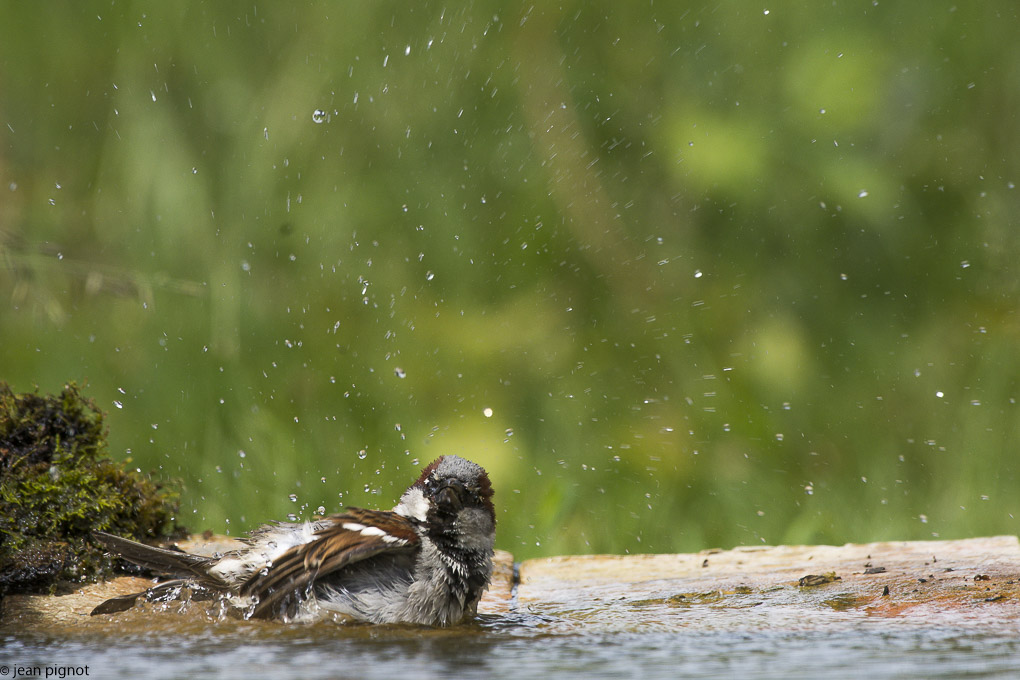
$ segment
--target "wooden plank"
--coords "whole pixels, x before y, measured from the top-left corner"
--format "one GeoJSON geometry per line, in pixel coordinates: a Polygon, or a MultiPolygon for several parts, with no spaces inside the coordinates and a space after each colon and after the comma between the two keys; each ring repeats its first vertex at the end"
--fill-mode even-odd
{"type": "Polygon", "coordinates": [[[1020,618],[1020,543],[1015,535],[950,541],[888,542],[834,546],[766,546],[704,551],[691,554],[618,556],[595,555],[528,560],[521,565],[517,601],[522,609],[550,619],[549,631],[678,629],[693,625],[718,629],[745,630],[749,628],[812,629],[842,621],[884,618],[911,625],[1007,623],[1014,629],[1020,618]]]}
{"type": "MultiPolygon", "coordinates": [[[[513,613],[550,634],[604,631],[670,631],[693,627],[706,630],[831,630],[864,622],[914,626],[961,625],[1020,631],[1020,543],[1014,535],[950,541],[889,542],[835,546],[762,546],[666,555],[612,555],[568,556],[529,560],[519,565],[520,582],[514,590],[512,555],[498,551],[493,584],[480,607],[481,614],[500,615],[513,613]]],[[[159,608],[142,606],[115,616],[89,617],[91,609],[106,598],[147,588],[152,580],[121,577],[108,583],[86,586],[66,596],[9,596],[3,600],[0,625],[8,630],[44,630],[56,633],[135,630],[141,625],[158,632],[183,631],[190,623],[178,616],[160,616],[159,608]]],[[[191,552],[210,554],[235,548],[234,538],[196,537],[180,546],[191,552]]]]}

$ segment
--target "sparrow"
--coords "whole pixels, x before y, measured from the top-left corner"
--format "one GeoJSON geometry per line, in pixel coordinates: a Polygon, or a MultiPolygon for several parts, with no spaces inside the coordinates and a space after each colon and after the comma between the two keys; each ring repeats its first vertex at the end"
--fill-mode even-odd
{"type": "Polygon", "coordinates": [[[93,609],[91,615],[110,614],[130,609],[141,595],[151,600],[173,599],[185,588],[217,594],[244,617],[285,621],[313,621],[332,614],[373,623],[404,623],[446,627],[475,616],[479,600],[491,580],[495,530],[493,488],[483,467],[455,455],[445,455],[428,465],[390,512],[350,507],[343,513],[301,523],[280,522],[262,526],[251,533],[244,548],[211,558],[147,545],[99,531],[92,533],[109,551],[139,565],[175,578],[142,592],[109,599],[93,609]]]}

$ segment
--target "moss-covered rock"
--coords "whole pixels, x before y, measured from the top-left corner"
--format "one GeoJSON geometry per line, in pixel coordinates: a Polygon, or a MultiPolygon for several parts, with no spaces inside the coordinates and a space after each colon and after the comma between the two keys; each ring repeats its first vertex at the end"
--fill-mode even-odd
{"type": "Polygon", "coordinates": [[[106,457],[104,414],[71,383],[59,395],[15,394],[6,383],[0,383],[0,595],[13,592],[54,592],[76,584],[112,575],[112,561],[89,536],[96,529],[149,541],[183,533],[174,520],[179,505],[177,492],[106,457]]]}

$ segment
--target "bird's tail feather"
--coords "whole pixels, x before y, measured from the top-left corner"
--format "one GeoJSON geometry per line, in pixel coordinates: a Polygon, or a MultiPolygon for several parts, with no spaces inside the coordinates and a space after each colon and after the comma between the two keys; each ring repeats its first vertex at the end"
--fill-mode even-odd
{"type": "Polygon", "coordinates": [[[110,551],[140,566],[148,568],[159,573],[179,577],[206,577],[208,566],[215,560],[189,553],[150,546],[132,540],[95,530],[92,535],[110,551]]]}

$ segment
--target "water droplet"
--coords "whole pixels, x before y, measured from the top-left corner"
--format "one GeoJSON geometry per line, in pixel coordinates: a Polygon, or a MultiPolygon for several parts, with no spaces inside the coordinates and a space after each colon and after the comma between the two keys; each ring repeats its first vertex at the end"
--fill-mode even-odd
{"type": "Polygon", "coordinates": [[[923,523],[927,523],[928,521],[928,517],[924,514],[920,514],[918,518],[923,523]]]}
{"type": "Polygon", "coordinates": [[[775,435],[775,439],[778,441],[783,441],[784,437],[785,436],[781,433],[776,433],[775,435]]]}
{"type": "Polygon", "coordinates": [[[858,198],[864,198],[868,196],[869,192],[866,190],[862,190],[857,194],[858,198]]]}
{"type": "Polygon", "coordinates": [[[695,278],[701,278],[703,275],[702,271],[699,269],[700,270],[695,270],[694,275],[695,278]]]}
{"type": "Polygon", "coordinates": [[[246,452],[243,450],[239,450],[238,452],[238,456],[241,458],[245,458],[246,456],[246,452]]]}
{"type": "Polygon", "coordinates": [[[410,54],[411,50],[411,46],[409,45],[408,44],[405,48],[405,56],[411,55],[410,54]]]}
{"type": "Polygon", "coordinates": [[[297,494],[290,494],[288,499],[292,502],[297,502],[298,498],[297,494]]]}
{"type": "Polygon", "coordinates": [[[319,124],[325,122],[327,118],[327,113],[323,110],[317,109],[312,112],[312,119],[314,123],[319,124]]]}
{"type": "Polygon", "coordinates": [[[326,511],[324,506],[321,505],[317,507],[316,512],[316,513],[320,515],[324,515],[326,511]]]}
{"type": "Polygon", "coordinates": [[[406,374],[404,370],[400,367],[395,367],[394,372],[394,373],[398,378],[402,379],[406,377],[406,374]]]}
{"type": "Polygon", "coordinates": [[[483,410],[483,414],[486,418],[490,418],[493,414],[493,410],[489,407],[485,407],[483,410]]]}
{"type": "Polygon", "coordinates": [[[809,484],[804,487],[805,494],[809,495],[813,495],[814,489],[813,490],[813,485],[809,484]]]}
{"type": "Polygon", "coordinates": [[[937,398],[943,398],[944,396],[944,392],[940,390],[937,390],[935,394],[937,398]]]}
{"type": "Polygon", "coordinates": [[[426,280],[429,281],[433,280],[434,276],[435,276],[433,272],[429,270],[426,274],[426,280]]]}
{"type": "Polygon", "coordinates": [[[363,449],[357,453],[358,458],[364,460],[367,456],[367,450],[363,449]]]}
{"type": "Polygon", "coordinates": [[[114,400],[113,403],[116,408],[121,409],[123,408],[123,403],[118,400],[114,400]]]}

